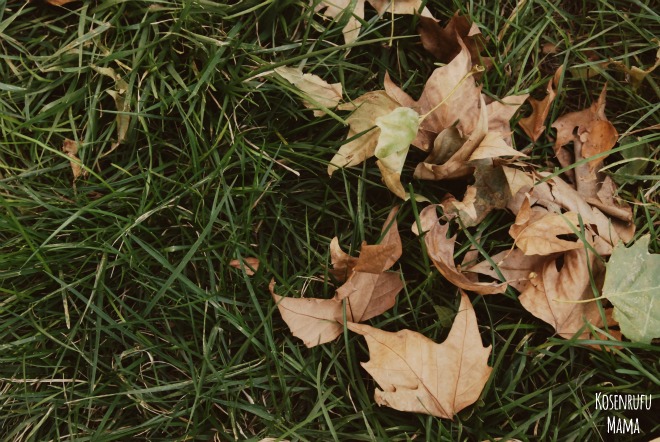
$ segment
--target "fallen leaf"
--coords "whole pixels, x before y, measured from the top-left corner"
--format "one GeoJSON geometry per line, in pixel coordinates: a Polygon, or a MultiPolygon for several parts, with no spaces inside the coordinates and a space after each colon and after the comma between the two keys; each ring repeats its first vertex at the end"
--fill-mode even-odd
{"type": "MultiPolygon", "coordinates": [[[[623,62],[612,60],[610,59],[609,65],[625,73],[626,79],[631,85],[633,91],[637,90],[647,75],[651,74],[660,64],[660,47],[659,47],[656,53],[656,59],[655,64],[646,69],[635,66],[631,67],[626,66],[623,62]]],[[[653,40],[660,46],[660,41],[657,38],[653,40]]]]}
{"type": "Polygon", "coordinates": [[[536,278],[536,272],[541,268],[543,263],[549,259],[545,256],[537,255],[525,255],[521,249],[515,248],[512,250],[506,250],[490,257],[503,277],[503,279],[501,279],[496,269],[491,265],[489,261],[483,261],[472,266],[464,269],[465,272],[472,272],[486,275],[506,283],[520,292],[523,292],[530,285],[530,279],[536,278]]]}
{"type": "Polygon", "coordinates": [[[398,107],[388,114],[376,119],[376,124],[380,129],[380,133],[374,153],[378,159],[377,163],[386,186],[396,195],[406,201],[409,197],[400,181],[401,172],[411,143],[416,136],[420,120],[419,115],[412,109],[404,107],[398,107]]]}
{"type": "MultiPolygon", "coordinates": [[[[364,20],[364,10],[365,0],[322,0],[315,6],[315,12],[319,12],[325,10],[324,15],[329,18],[338,19],[344,14],[349,14],[346,24],[343,29],[343,33],[346,45],[352,43],[357,39],[361,26],[360,20],[364,20]],[[352,2],[354,6],[352,10],[348,9],[352,2]]],[[[430,12],[425,6],[422,10],[422,0],[367,0],[377,11],[380,16],[386,12],[398,14],[416,14],[421,10],[421,16],[433,18],[430,12]]]]}
{"type": "Polygon", "coordinates": [[[402,245],[400,236],[398,230],[398,225],[396,219],[399,207],[395,206],[390,212],[382,228],[382,238],[379,244],[373,245],[369,245],[365,242],[362,243],[360,250],[360,255],[354,267],[355,272],[374,273],[378,274],[390,269],[393,265],[402,255],[402,245]]]}
{"type": "Polygon", "coordinates": [[[388,310],[394,306],[396,297],[403,288],[403,283],[398,273],[387,272],[378,274],[369,273],[355,272],[337,291],[336,299],[340,301],[346,298],[346,316],[348,321],[353,322],[362,322],[372,318],[381,314],[388,310]]]}
{"type": "Polygon", "coordinates": [[[274,293],[275,281],[271,280],[269,289],[281,315],[293,335],[303,340],[304,344],[309,348],[329,342],[340,336],[344,327],[337,321],[341,321],[343,312],[342,301],[336,298],[328,299],[282,297],[274,293]]]}
{"type": "Polygon", "coordinates": [[[304,106],[313,110],[316,117],[325,115],[324,111],[317,108],[324,108],[331,109],[336,107],[342,99],[342,87],[341,83],[336,83],[330,84],[316,75],[302,72],[303,71],[298,69],[284,66],[273,69],[275,72],[302,92],[305,98],[303,102],[304,106]]]}
{"type": "Polygon", "coordinates": [[[519,211],[515,222],[510,228],[509,232],[517,247],[522,250],[525,255],[547,255],[585,247],[581,241],[570,241],[558,237],[562,235],[574,235],[576,231],[580,233],[580,227],[578,214],[574,212],[560,213],[553,213],[539,207],[532,209],[530,201],[528,198],[519,211]]]}
{"type": "MultiPolygon", "coordinates": [[[[567,251],[558,257],[546,260],[544,264],[535,272],[534,278],[530,278],[530,283],[519,297],[522,306],[535,316],[553,326],[558,334],[567,339],[572,338],[576,333],[581,332],[578,338],[583,339],[589,338],[590,330],[584,330],[585,324],[590,323],[597,327],[604,327],[598,305],[595,301],[591,285],[590,272],[602,282],[602,264],[590,253],[588,258],[584,248],[567,251]],[[593,302],[581,302],[593,300],[593,302]]],[[[605,313],[608,325],[616,325],[611,319],[611,311],[605,313]]],[[[614,330],[610,330],[610,334],[618,338],[619,334],[614,330]]]]}
{"type": "Polygon", "coordinates": [[[361,364],[380,386],[375,392],[376,403],[402,411],[425,413],[438,417],[450,419],[461,410],[474,403],[479,398],[492,370],[488,363],[491,347],[483,347],[474,311],[466,294],[462,292],[460,305],[447,339],[443,343],[438,344],[418,333],[408,330],[402,330],[396,333],[387,332],[365,325],[348,323],[347,327],[352,331],[364,336],[369,347],[370,361],[361,364]]]}
{"type": "Polygon", "coordinates": [[[507,145],[512,146],[510,120],[518,110],[523,103],[528,99],[529,94],[523,94],[521,95],[514,95],[505,97],[498,101],[494,101],[487,104],[488,126],[489,133],[498,133],[502,135],[507,145]]]}
{"type": "Polygon", "coordinates": [[[606,267],[605,280],[602,293],[614,306],[614,319],[619,322],[621,332],[632,341],[650,344],[654,338],[660,338],[660,254],[650,254],[648,250],[650,235],[645,235],[638,239],[631,247],[627,248],[621,244],[616,245],[606,267]]]}
{"type": "Polygon", "coordinates": [[[450,63],[435,70],[427,81],[419,100],[415,100],[393,83],[387,73],[384,82],[386,93],[402,106],[411,108],[421,115],[430,114],[421,122],[419,132],[412,144],[420,149],[428,151],[437,135],[445,129],[457,123],[457,127],[463,137],[471,134],[480,121],[482,110],[481,87],[476,85],[469,52],[459,38],[460,52],[450,63]]]}
{"type": "Polygon", "coordinates": [[[85,177],[87,174],[87,170],[83,169],[79,156],[78,158],[79,143],[73,140],[65,139],[62,146],[62,150],[70,159],[70,163],[72,171],[73,177],[74,187],[75,185],[75,181],[81,176],[85,177]]]}
{"type": "Polygon", "coordinates": [[[541,100],[537,100],[533,98],[528,99],[532,108],[532,113],[527,117],[521,118],[518,123],[525,133],[535,142],[542,134],[546,127],[544,123],[549,113],[550,107],[556,96],[558,85],[563,71],[563,67],[559,67],[556,71],[553,77],[548,83],[546,90],[546,96],[541,100]]]}
{"type": "Polygon", "coordinates": [[[334,237],[331,241],[330,246],[330,253],[331,263],[333,268],[328,271],[340,282],[344,282],[352,272],[359,258],[352,257],[341,249],[338,238],[334,237]]]}
{"type": "Polygon", "coordinates": [[[467,17],[460,14],[458,10],[452,17],[445,27],[441,27],[439,23],[434,19],[429,17],[420,17],[418,31],[420,35],[423,47],[441,62],[446,63],[450,62],[462,50],[457,37],[463,41],[469,52],[473,64],[480,64],[486,67],[492,66],[492,60],[487,57],[481,57],[480,54],[484,47],[484,41],[480,31],[476,24],[471,24],[467,17]]]}
{"type": "Polygon", "coordinates": [[[424,208],[420,214],[420,219],[424,217],[424,227],[430,228],[424,238],[428,254],[435,266],[448,281],[460,288],[482,294],[488,294],[503,293],[506,289],[506,283],[497,283],[475,282],[457,269],[454,260],[454,247],[456,239],[456,234],[451,238],[447,238],[447,234],[449,226],[448,223],[443,224],[439,222],[436,210],[436,206],[431,205],[424,208]]]}
{"type": "Polygon", "coordinates": [[[380,129],[376,125],[376,119],[386,115],[399,107],[398,103],[392,99],[383,91],[373,91],[365,94],[350,103],[339,106],[339,110],[355,110],[346,120],[349,125],[349,131],[347,137],[350,141],[341,146],[328,165],[328,175],[332,175],[334,171],[340,168],[354,166],[373,156],[380,134],[380,129]]]}
{"type": "Polygon", "coordinates": [[[624,159],[628,161],[614,172],[613,179],[620,184],[627,184],[636,182],[638,179],[634,175],[642,175],[646,169],[652,157],[649,143],[644,142],[642,138],[629,136],[620,139],[620,147],[625,147],[620,152],[624,159]]]}
{"type": "Polygon", "coordinates": [[[106,91],[114,100],[117,113],[116,118],[116,124],[117,140],[111,146],[108,152],[103,154],[104,157],[112,152],[125,141],[130,122],[130,101],[126,96],[128,89],[128,84],[122,79],[121,75],[117,74],[113,68],[104,67],[100,67],[92,65],[91,67],[98,73],[109,77],[113,79],[115,83],[115,89],[111,89],[106,91]]]}
{"type": "Polygon", "coordinates": [[[258,269],[260,264],[260,259],[253,257],[246,257],[241,260],[235,259],[231,260],[229,263],[230,266],[240,270],[244,270],[248,276],[253,276],[258,269]]]}

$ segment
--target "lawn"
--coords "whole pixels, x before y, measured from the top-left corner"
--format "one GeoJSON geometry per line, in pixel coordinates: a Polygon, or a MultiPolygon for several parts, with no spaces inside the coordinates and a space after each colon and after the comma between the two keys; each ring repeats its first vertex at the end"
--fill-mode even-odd
{"type": "MultiPolygon", "coordinates": [[[[344,250],[357,256],[362,241],[375,244],[392,206],[402,204],[397,216],[404,254],[393,268],[405,282],[393,308],[367,323],[390,332],[410,328],[439,343],[446,338],[459,301],[458,289],[433,268],[422,239],[411,232],[427,202],[402,201],[386,188],[374,160],[327,175],[328,163],[346,139],[346,112],[334,111],[318,118],[303,106],[299,90],[273,73],[280,66],[299,67],[332,83],[340,83],[348,100],[382,87],[386,72],[416,98],[437,64],[420,43],[416,15],[382,15],[367,5],[359,39],[346,44],[341,31],[349,15],[330,21],[303,0],[225,0],[75,1],[59,7],[40,0],[0,2],[0,439],[9,441],[258,440],[320,441],[494,440],[647,441],[660,435],[657,403],[652,411],[598,410],[597,394],[651,394],[660,402],[660,352],[657,344],[566,339],[522,307],[513,288],[502,295],[470,295],[493,370],[478,400],[449,420],[375,405],[375,383],[360,364],[370,358],[364,338],[347,331],[330,343],[309,349],[290,332],[268,290],[273,279],[281,296],[331,298],[338,284],[329,276],[331,239],[336,236],[344,250]],[[640,434],[608,435],[608,417],[639,418],[640,434]],[[229,265],[248,256],[260,261],[255,275],[229,265]]],[[[660,42],[659,6],[653,0],[513,1],[428,1],[424,3],[443,24],[459,11],[479,26],[494,64],[481,78],[484,94],[494,98],[526,93],[540,99],[559,65],[566,69],[542,136],[534,143],[515,123],[532,110],[526,103],[511,121],[514,145],[542,170],[559,171],[550,123],[565,113],[588,107],[608,83],[606,114],[620,135],[615,151],[606,160],[607,173],[613,175],[633,157],[644,156],[640,170],[619,177],[619,197],[632,206],[637,239],[650,234],[650,253],[660,253],[659,224],[660,68],[634,86],[625,68],[654,66],[660,42]]],[[[489,256],[513,246],[508,230],[516,217],[506,210],[495,210],[475,227],[458,229],[457,263],[475,243],[489,256]]],[[[470,181],[424,181],[412,179],[413,167],[427,155],[412,149],[404,169],[406,189],[437,203],[449,192],[460,199],[470,181]]]]}

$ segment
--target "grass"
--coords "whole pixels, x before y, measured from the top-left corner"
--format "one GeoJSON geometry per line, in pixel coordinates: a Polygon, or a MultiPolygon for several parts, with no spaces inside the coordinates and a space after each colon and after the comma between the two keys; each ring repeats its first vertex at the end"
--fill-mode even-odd
{"type": "MultiPolygon", "coordinates": [[[[48,440],[257,440],[268,437],[296,440],[609,440],[605,430],[608,412],[595,410],[595,394],[601,393],[659,393],[658,346],[626,343],[606,353],[555,337],[551,328],[524,311],[514,296],[473,297],[485,345],[492,345],[492,373],[480,400],[449,421],[377,407],[371,399],[375,385],[358,363],[369,359],[363,339],[349,333],[334,343],[308,350],[288,332],[267,291],[273,277],[281,294],[331,297],[334,287],[326,281],[329,240],[336,235],[354,254],[362,240],[374,242],[395,198],[384,188],[374,162],[327,177],[326,164],[343,141],[347,129],[331,115],[315,120],[292,88],[266,74],[277,65],[301,66],[331,82],[341,82],[349,99],[381,87],[386,70],[412,94],[418,93],[435,64],[420,46],[413,16],[395,16],[395,38],[390,47],[391,15],[378,19],[369,6],[359,41],[346,47],[339,24],[324,20],[302,1],[100,1],[53,6],[40,2],[0,1],[0,408],[0,436],[7,441],[48,440]],[[60,149],[65,138],[81,142],[80,159],[89,175],[73,184],[69,159],[60,149]],[[127,85],[124,96],[131,107],[118,111],[111,92],[116,82],[92,67],[113,68],[127,85]],[[253,278],[229,266],[229,260],[257,256],[262,266],[253,278]],[[126,141],[111,149],[127,116],[126,141]]],[[[650,67],[655,61],[660,21],[651,1],[586,0],[579,2],[503,2],[445,2],[429,0],[427,6],[444,22],[458,9],[478,24],[489,41],[487,49],[497,62],[483,79],[484,91],[492,96],[541,91],[558,65],[575,66],[577,78],[566,75],[550,118],[588,106],[608,81],[607,115],[620,133],[631,134],[607,163],[626,162],[621,152],[647,144],[647,168],[631,176],[620,195],[634,205],[637,236],[651,233],[651,252],[659,253],[657,188],[659,131],[647,129],[660,124],[659,77],[652,75],[634,92],[622,72],[600,67],[610,58],[631,66],[650,67]],[[555,54],[542,53],[546,42],[558,46],[555,54]],[[589,79],[580,74],[591,66],[599,74],[589,79]]],[[[457,307],[456,290],[430,267],[419,239],[408,232],[421,206],[406,202],[398,216],[406,252],[398,265],[407,283],[394,309],[370,322],[389,331],[410,327],[439,342],[448,334],[434,307],[457,307]]],[[[506,233],[513,216],[499,211],[460,237],[459,256],[471,245],[467,233],[493,254],[511,245],[506,233]]],[[[534,162],[553,168],[551,130],[534,145],[517,129],[514,137],[518,149],[529,149],[534,162]]],[[[439,201],[447,190],[460,193],[462,184],[412,182],[414,189],[439,201]]],[[[643,433],[618,440],[650,440],[660,429],[654,414],[617,414],[639,418],[643,433]]]]}

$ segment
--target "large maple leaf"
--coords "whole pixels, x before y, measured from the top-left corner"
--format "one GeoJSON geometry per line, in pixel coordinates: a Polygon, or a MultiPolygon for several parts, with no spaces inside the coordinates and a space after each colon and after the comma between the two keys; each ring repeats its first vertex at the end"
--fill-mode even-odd
{"type": "Polygon", "coordinates": [[[402,411],[425,413],[438,417],[452,419],[456,413],[475,402],[479,397],[493,369],[487,363],[492,347],[483,347],[479,332],[475,313],[467,295],[462,292],[460,305],[447,339],[441,345],[412,330],[402,330],[396,333],[387,332],[366,325],[350,323],[346,326],[352,331],[364,336],[369,347],[370,360],[362,365],[382,389],[376,389],[375,396],[376,403],[402,411]]]}

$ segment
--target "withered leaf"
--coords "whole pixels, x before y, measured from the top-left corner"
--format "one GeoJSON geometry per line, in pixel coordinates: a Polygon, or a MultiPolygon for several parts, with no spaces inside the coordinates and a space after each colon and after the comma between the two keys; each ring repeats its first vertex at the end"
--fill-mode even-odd
{"type": "Polygon", "coordinates": [[[334,237],[331,241],[330,246],[330,253],[331,263],[333,268],[328,271],[339,281],[343,283],[352,272],[358,260],[356,257],[352,257],[341,249],[338,238],[334,237]]]}
{"type": "Polygon", "coordinates": [[[341,146],[328,165],[328,175],[332,175],[334,171],[340,168],[354,166],[373,156],[381,131],[376,125],[376,119],[389,113],[400,106],[383,91],[373,91],[363,95],[352,102],[339,106],[339,110],[355,110],[346,120],[349,125],[349,131],[347,137],[351,141],[341,146]]]}
{"type": "Polygon", "coordinates": [[[431,147],[436,136],[445,129],[457,123],[457,127],[463,137],[471,135],[480,120],[482,100],[479,86],[475,83],[470,55],[463,42],[459,39],[460,52],[450,63],[435,70],[427,81],[419,100],[415,100],[393,83],[387,73],[384,81],[385,89],[389,96],[403,106],[412,108],[421,115],[431,112],[422,122],[417,136],[412,144],[420,149],[428,151],[431,147]]]}
{"type": "Polygon", "coordinates": [[[348,321],[353,322],[360,322],[365,321],[381,314],[393,307],[395,303],[395,299],[398,294],[403,288],[403,283],[399,274],[390,272],[376,274],[370,273],[355,272],[337,291],[336,299],[341,301],[346,298],[346,316],[348,321]]]}
{"type": "Polygon", "coordinates": [[[476,24],[471,24],[467,17],[461,14],[457,11],[444,28],[434,18],[424,17],[420,18],[418,30],[423,47],[441,62],[446,63],[450,62],[462,50],[457,38],[458,37],[463,41],[469,52],[473,64],[480,64],[487,67],[492,64],[492,60],[487,57],[481,57],[480,53],[484,48],[484,41],[480,31],[476,24]]]}
{"type": "Polygon", "coordinates": [[[111,89],[106,91],[114,100],[117,113],[116,120],[116,124],[117,140],[111,146],[108,152],[104,153],[105,156],[112,152],[125,141],[130,122],[130,99],[127,98],[128,84],[122,79],[121,75],[117,74],[113,68],[103,67],[92,65],[91,67],[98,73],[109,77],[113,79],[115,83],[115,89],[111,89]]]}
{"type": "Polygon", "coordinates": [[[241,260],[235,259],[231,260],[229,263],[230,266],[240,270],[244,270],[248,276],[253,276],[258,269],[260,264],[260,260],[255,257],[246,257],[241,260]]]}
{"type": "Polygon", "coordinates": [[[550,107],[556,96],[557,88],[563,71],[563,67],[559,67],[556,71],[553,77],[548,83],[546,90],[546,96],[541,100],[537,100],[533,98],[528,99],[532,108],[532,113],[527,117],[522,118],[518,123],[527,135],[534,141],[538,139],[546,128],[544,123],[549,113],[550,107]]]}
{"type": "Polygon", "coordinates": [[[75,187],[75,181],[81,176],[86,176],[87,172],[81,165],[79,156],[78,158],[79,143],[73,140],[65,139],[62,146],[62,150],[70,159],[70,163],[72,171],[74,184],[75,187]]]}
{"type": "Polygon", "coordinates": [[[284,66],[273,69],[275,72],[302,92],[306,98],[303,103],[307,108],[314,109],[314,114],[316,117],[325,115],[324,111],[317,108],[326,108],[331,109],[337,106],[342,98],[342,87],[341,83],[336,83],[330,84],[316,75],[302,72],[302,70],[289,67],[284,66]]]}
{"type": "MultiPolygon", "coordinates": [[[[348,44],[353,42],[357,39],[361,26],[360,20],[364,20],[364,12],[365,0],[321,0],[316,6],[315,11],[318,12],[325,10],[324,15],[330,18],[339,18],[344,14],[349,14],[346,25],[343,29],[344,40],[348,44]],[[352,2],[355,1],[353,10],[348,9],[352,2]]],[[[422,0],[367,0],[378,12],[379,16],[387,12],[398,14],[417,14],[421,9],[421,16],[433,18],[430,12],[425,6],[422,10],[422,0]]]]}
{"type": "MultiPolygon", "coordinates": [[[[586,322],[600,328],[604,325],[598,306],[596,302],[575,302],[594,299],[591,287],[590,270],[597,281],[597,285],[602,286],[603,264],[590,253],[588,258],[585,248],[568,251],[558,257],[547,259],[535,273],[535,277],[530,279],[530,283],[519,297],[522,306],[535,316],[553,326],[559,335],[567,339],[571,338],[578,332],[582,330],[579,338],[584,339],[589,337],[589,329],[584,329],[586,322]]],[[[606,321],[610,326],[616,324],[611,317],[611,309],[607,309],[606,314],[606,321]]],[[[610,330],[610,334],[619,339],[621,334],[615,330],[610,330]]]]}
{"type": "Polygon", "coordinates": [[[375,391],[375,403],[403,411],[424,413],[443,418],[452,419],[454,415],[478,399],[493,369],[487,365],[491,347],[483,347],[474,311],[467,295],[462,292],[460,305],[447,339],[443,343],[438,344],[418,333],[408,330],[402,330],[396,333],[386,332],[366,325],[350,323],[346,324],[350,330],[364,336],[369,348],[370,360],[362,365],[381,387],[375,391]]]}
{"type": "MultiPolygon", "coordinates": [[[[524,254],[522,250],[515,248],[512,250],[506,250],[491,257],[504,279],[503,281],[520,292],[523,292],[528,287],[530,279],[535,278],[537,272],[548,258],[546,256],[536,255],[529,256],[524,254]]],[[[477,273],[489,276],[496,279],[501,280],[495,268],[491,265],[489,261],[483,261],[475,265],[467,268],[464,271],[477,273]]]]}
{"type": "Polygon", "coordinates": [[[446,279],[458,287],[481,294],[488,294],[503,293],[506,289],[506,283],[498,283],[476,282],[457,269],[454,260],[454,247],[456,239],[456,234],[451,238],[446,237],[449,227],[448,223],[443,224],[439,222],[435,205],[430,205],[423,209],[420,215],[420,219],[424,219],[422,226],[429,229],[424,238],[428,254],[435,266],[446,279]]]}

